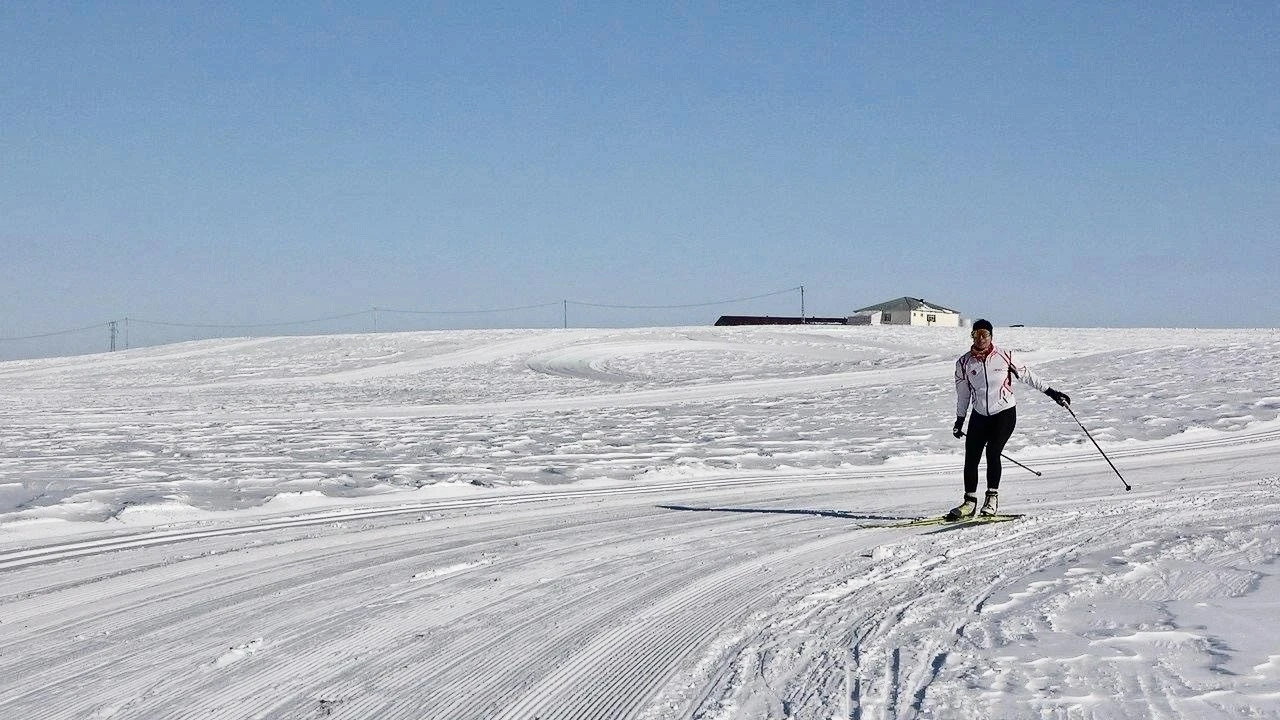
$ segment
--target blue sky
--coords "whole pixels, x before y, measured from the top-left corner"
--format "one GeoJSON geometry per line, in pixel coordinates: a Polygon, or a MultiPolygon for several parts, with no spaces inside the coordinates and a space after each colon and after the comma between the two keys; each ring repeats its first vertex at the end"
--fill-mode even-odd
{"type": "MultiPolygon", "coordinates": [[[[692,305],[805,285],[808,313],[833,316],[901,295],[918,296],[1002,323],[1072,326],[1276,326],[1280,267],[1280,5],[1274,2],[1038,3],[57,3],[0,3],[0,336],[32,334],[126,317],[196,324],[266,323],[329,316],[375,307],[462,310],[578,301],[624,305],[692,305]]],[[[799,313],[798,293],[748,302],[671,310],[571,309],[570,325],[707,324],[722,312],[799,313]]],[[[417,317],[417,326],[560,325],[560,307],[502,315],[417,317]]]]}

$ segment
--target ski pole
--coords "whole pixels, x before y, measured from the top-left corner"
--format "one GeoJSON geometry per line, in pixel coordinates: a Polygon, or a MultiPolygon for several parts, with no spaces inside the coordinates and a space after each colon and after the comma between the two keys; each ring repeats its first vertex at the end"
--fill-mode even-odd
{"type": "Polygon", "coordinates": [[[1065,407],[1092,442],[1118,476],[1127,491],[1131,491],[1131,487],[1123,477],[1120,472],[1099,445],[1075,414],[1068,404],[1063,406],[1065,407]]]}
{"type": "MultiPolygon", "coordinates": [[[[1000,455],[1003,459],[1007,460],[1020,467],[1031,472],[1037,476],[1042,476],[1041,472],[1034,470],[1011,458],[1001,452],[1000,455]]],[[[965,436],[965,433],[961,432],[961,436],[965,436]]]]}

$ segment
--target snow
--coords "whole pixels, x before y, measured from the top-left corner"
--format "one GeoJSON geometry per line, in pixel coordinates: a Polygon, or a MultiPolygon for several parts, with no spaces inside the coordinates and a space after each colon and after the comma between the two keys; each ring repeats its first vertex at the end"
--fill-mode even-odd
{"type": "Polygon", "coordinates": [[[1072,397],[1076,413],[1134,488],[1129,493],[1068,413],[1020,384],[1018,428],[1005,453],[1044,474],[1039,478],[1006,463],[1001,508],[1025,518],[981,527],[901,527],[903,520],[940,513],[959,499],[960,448],[949,432],[955,403],[950,370],[967,337],[955,328],[817,327],[474,331],[212,340],[93,356],[0,363],[0,717],[9,718],[972,718],[1280,718],[1280,531],[1280,330],[998,328],[995,339],[1072,397]]]}

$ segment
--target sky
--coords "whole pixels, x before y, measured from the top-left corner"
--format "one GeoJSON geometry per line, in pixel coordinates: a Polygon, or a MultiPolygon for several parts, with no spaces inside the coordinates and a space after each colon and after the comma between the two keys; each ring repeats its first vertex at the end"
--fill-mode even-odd
{"type": "Polygon", "coordinates": [[[140,342],[147,323],[248,326],[365,313],[349,321],[307,326],[320,330],[515,326],[529,327],[709,324],[721,313],[799,314],[801,285],[807,314],[836,316],[906,294],[1001,323],[1058,326],[1276,326],[1280,180],[1280,6],[1273,2],[1031,3],[431,3],[0,3],[0,339],[93,326],[94,349],[103,343],[101,323],[126,317],[140,342]],[[476,314],[461,311],[527,306],[531,310],[476,314]],[[449,314],[392,315],[374,307],[449,314]]]}

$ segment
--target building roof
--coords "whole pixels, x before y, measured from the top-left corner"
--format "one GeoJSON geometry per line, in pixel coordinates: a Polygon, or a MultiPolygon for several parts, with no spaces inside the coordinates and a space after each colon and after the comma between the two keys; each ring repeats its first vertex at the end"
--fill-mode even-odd
{"type": "Polygon", "coordinates": [[[941,312],[946,313],[961,314],[957,311],[919,298],[904,297],[884,302],[879,304],[861,308],[855,311],[857,313],[883,311],[913,311],[917,310],[941,312]]]}

